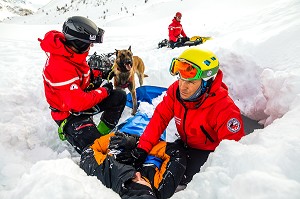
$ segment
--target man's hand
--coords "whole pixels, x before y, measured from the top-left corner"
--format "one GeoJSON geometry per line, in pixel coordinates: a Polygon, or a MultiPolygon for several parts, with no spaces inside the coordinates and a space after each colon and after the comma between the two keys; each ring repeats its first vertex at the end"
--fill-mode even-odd
{"type": "Polygon", "coordinates": [[[148,154],[144,149],[138,148],[134,148],[136,149],[132,150],[131,154],[134,160],[133,166],[137,169],[141,168],[146,159],[148,155],[148,154]]]}
{"type": "Polygon", "coordinates": [[[146,159],[148,155],[148,154],[144,149],[138,148],[136,148],[131,151],[128,151],[122,152],[116,156],[117,161],[118,161],[122,163],[132,165],[137,169],[141,168],[146,159]]]}
{"type": "Polygon", "coordinates": [[[109,96],[112,90],[113,90],[113,86],[111,82],[106,82],[108,83],[105,83],[102,87],[106,89],[108,93],[109,96]]]}
{"type": "Polygon", "coordinates": [[[101,77],[98,77],[94,79],[93,84],[93,89],[96,89],[100,87],[103,81],[101,77]]]}
{"type": "Polygon", "coordinates": [[[110,139],[109,149],[112,150],[112,149],[116,150],[120,150],[124,149],[126,150],[130,150],[136,147],[137,141],[138,143],[139,138],[138,136],[122,133],[118,131],[117,131],[114,136],[113,135],[110,139]]]}

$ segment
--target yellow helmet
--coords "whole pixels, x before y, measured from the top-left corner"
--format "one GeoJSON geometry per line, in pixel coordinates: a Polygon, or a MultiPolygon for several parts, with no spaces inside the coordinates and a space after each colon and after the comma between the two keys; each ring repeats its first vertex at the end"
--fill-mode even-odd
{"type": "Polygon", "coordinates": [[[213,52],[212,52],[208,50],[196,48],[188,48],[190,49],[186,49],[177,59],[183,59],[199,67],[202,72],[200,76],[200,78],[205,80],[206,81],[211,78],[216,76],[215,75],[217,74],[219,67],[219,63],[218,59],[213,52]]]}

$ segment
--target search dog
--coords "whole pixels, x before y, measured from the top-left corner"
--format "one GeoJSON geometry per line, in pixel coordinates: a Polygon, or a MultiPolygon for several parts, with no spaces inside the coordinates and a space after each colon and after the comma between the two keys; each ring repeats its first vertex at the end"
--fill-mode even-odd
{"type": "Polygon", "coordinates": [[[112,69],[114,73],[114,84],[115,88],[119,88],[123,89],[128,88],[131,94],[132,98],[133,105],[131,115],[135,115],[137,111],[137,98],[136,93],[135,74],[137,74],[139,82],[139,85],[142,86],[143,85],[144,77],[148,77],[148,75],[144,74],[145,68],[144,62],[141,58],[137,56],[133,56],[133,54],[131,50],[131,46],[130,45],[128,49],[120,50],[115,49],[116,51],[115,53],[116,57],[112,69]]]}

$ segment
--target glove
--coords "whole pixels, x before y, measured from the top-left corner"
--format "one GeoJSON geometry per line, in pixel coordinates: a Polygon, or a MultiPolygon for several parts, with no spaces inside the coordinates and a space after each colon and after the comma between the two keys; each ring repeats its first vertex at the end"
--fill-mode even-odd
{"type": "Polygon", "coordinates": [[[109,149],[112,150],[130,150],[135,148],[137,143],[139,139],[139,137],[137,136],[127,134],[117,131],[115,134],[115,136],[113,136],[110,138],[109,149]]]}
{"type": "Polygon", "coordinates": [[[183,43],[190,40],[190,38],[188,37],[184,37],[183,39],[183,43]]]}
{"type": "Polygon", "coordinates": [[[133,165],[134,161],[134,158],[133,158],[131,153],[133,152],[130,150],[124,150],[119,153],[117,154],[116,155],[115,157],[117,161],[123,164],[132,165],[133,165]]]}
{"type": "Polygon", "coordinates": [[[109,70],[105,71],[104,71],[102,75],[103,80],[104,79],[108,79],[108,76],[110,81],[112,78],[113,78],[114,74],[112,71],[112,69],[109,70]]]}
{"type": "Polygon", "coordinates": [[[148,155],[148,154],[144,149],[138,148],[134,148],[136,149],[132,150],[131,154],[134,160],[133,165],[136,169],[140,169],[145,161],[148,155]]]}
{"type": "Polygon", "coordinates": [[[95,80],[93,82],[93,89],[96,89],[100,87],[103,81],[101,77],[99,77],[95,78],[95,80]]]}
{"type": "Polygon", "coordinates": [[[136,169],[140,169],[145,161],[148,155],[148,154],[144,149],[138,148],[136,148],[131,151],[132,152],[128,151],[122,152],[117,155],[116,158],[119,162],[124,164],[133,165],[136,169]]]}
{"type": "Polygon", "coordinates": [[[108,93],[109,96],[112,90],[113,90],[113,86],[111,82],[106,82],[108,83],[105,83],[102,87],[106,89],[108,93]]]}

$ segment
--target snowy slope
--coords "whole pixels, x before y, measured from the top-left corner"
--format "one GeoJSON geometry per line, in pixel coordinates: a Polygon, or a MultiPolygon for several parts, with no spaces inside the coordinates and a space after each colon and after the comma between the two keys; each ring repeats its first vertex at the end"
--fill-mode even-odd
{"type": "MultiPolygon", "coordinates": [[[[215,38],[200,46],[214,51],[219,58],[224,75],[224,79],[230,90],[230,94],[243,113],[254,119],[260,120],[266,127],[243,138],[240,142],[226,141],[222,142],[215,152],[211,154],[207,162],[185,190],[175,194],[172,198],[230,199],[241,198],[300,199],[300,134],[300,63],[299,59],[300,43],[300,2],[296,0],[252,0],[229,1],[215,0],[205,2],[197,0],[182,1],[172,0],[124,1],[120,0],[86,1],[73,1],[60,0],[53,0],[44,4],[34,15],[13,18],[0,23],[0,68],[1,72],[0,85],[0,198],[41,198],[45,199],[60,198],[118,198],[117,194],[106,188],[95,177],[88,177],[77,165],[79,157],[68,144],[58,139],[56,125],[51,119],[43,91],[42,70],[47,56],[41,51],[37,38],[42,38],[47,31],[52,29],[61,30],[62,23],[68,16],[81,14],[90,18],[106,30],[103,44],[96,45],[90,50],[101,53],[112,52],[116,49],[123,49],[132,46],[133,53],[143,58],[146,66],[146,74],[150,76],[145,79],[145,84],[168,87],[176,78],[169,75],[168,70],[171,59],[177,56],[187,47],[178,49],[156,49],[158,42],[167,37],[167,28],[175,13],[180,10],[183,14],[182,23],[188,36],[198,35],[211,36],[215,38]],[[64,13],[56,10],[57,6],[62,8],[65,4],[70,5],[70,11],[64,13]],[[95,2],[105,3],[101,6],[96,6],[95,2]]],[[[140,111],[154,110],[154,106],[142,104],[140,111]]],[[[125,109],[121,121],[130,117],[130,109],[125,109]]],[[[168,132],[171,138],[175,128],[171,122],[168,132]]]]}

